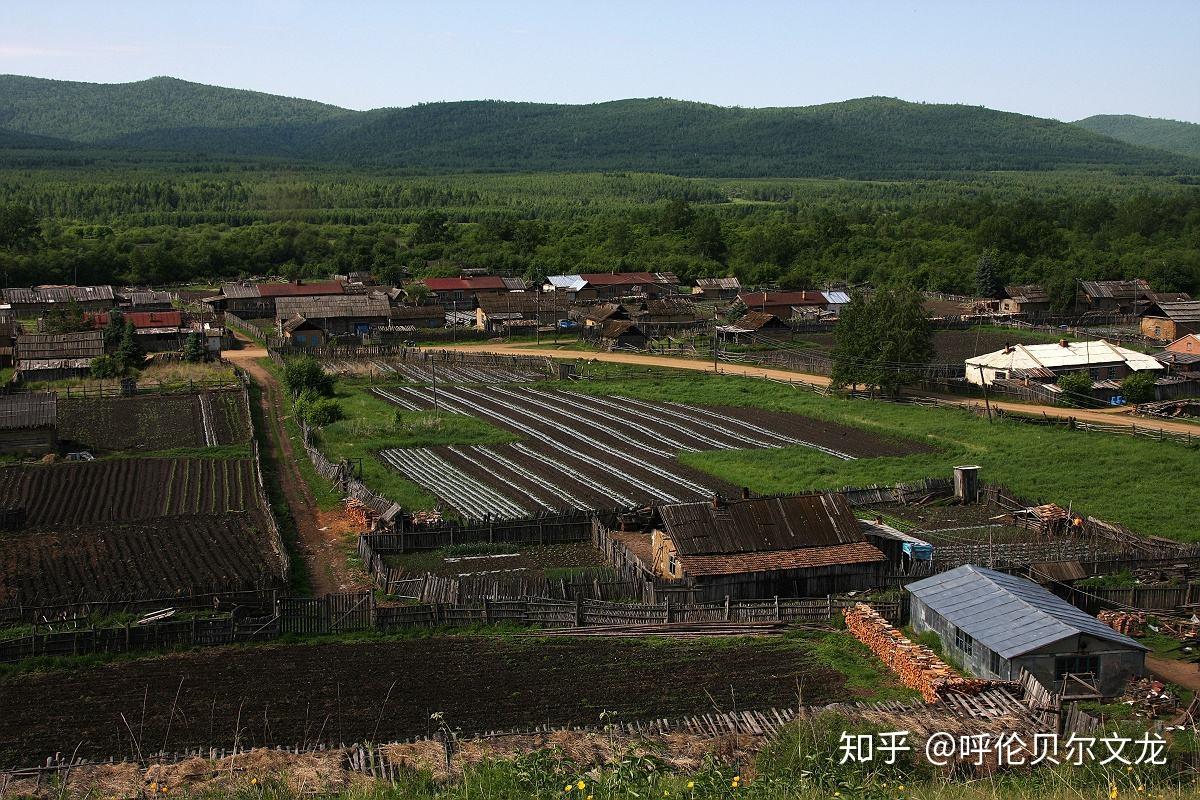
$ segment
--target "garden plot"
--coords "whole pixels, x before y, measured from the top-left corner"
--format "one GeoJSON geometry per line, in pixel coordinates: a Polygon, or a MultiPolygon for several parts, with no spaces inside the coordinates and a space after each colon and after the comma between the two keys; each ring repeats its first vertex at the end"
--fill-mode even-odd
{"type": "Polygon", "coordinates": [[[100,398],[59,398],[59,437],[73,446],[97,453],[128,451],[147,452],[180,448],[207,447],[248,443],[251,437],[250,422],[241,392],[237,390],[100,398]]]}
{"type": "Polygon", "coordinates": [[[324,359],[321,364],[328,372],[346,377],[364,377],[393,378],[420,384],[427,384],[433,381],[472,384],[532,383],[547,378],[546,374],[537,370],[518,367],[502,367],[456,363],[437,363],[436,368],[429,361],[411,361],[394,358],[376,358],[372,359],[324,359]]]}
{"type": "MultiPolygon", "coordinates": [[[[437,405],[442,411],[480,418],[523,437],[518,443],[490,446],[457,446],[411,450],[391,449],[381,452],[382,459],[467,518],[508,518],[572,508],[621,508],[647,504],[684,502],[737,492],[737,488],[679,463],[678,453],[723,449],[806,447],[838,459],[853,459],[863,455],[892,454],[903,446],[878,440],[863,432],[787,414],[736,408],[711,408],[533,388],[444,386],[437,389],[437,405]]],[[[431,387],[374,388],[374,394],[406,410],[432,410],[434,397],[431,387]]]]}

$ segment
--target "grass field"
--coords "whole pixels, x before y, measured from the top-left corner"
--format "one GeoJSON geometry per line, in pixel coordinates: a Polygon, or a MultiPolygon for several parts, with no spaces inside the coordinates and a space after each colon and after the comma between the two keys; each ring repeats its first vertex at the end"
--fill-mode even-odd
{"type": "Polygon", "coordinates": [[[705,405],[743,405],[797,413],[878,433],[882,437],[906,437],[934,445],[934,452],[843,461],[803,447],[768,450],[726,450],[681,454],[680,461],[731,483],[765,493],[907,481],[933,476],[949,476],[955,464],[979,464],[985,481],[1004,484],[1028,499],[1070,504],[1100,518],[1122,523],[1144,534],[1156,534],[1184,541],[1200,541],[1200,531],[1192,523],[1193,476],[1200,465],[1200,451],[1179,444],[1010,423],[992,423],[963,409],[940,409],[820,396],[792,386],[739,377],[663,372],[636,378],[617,368],[592,364],[592,374],[622,376],[569,383],[572,390],[705,405]],[[1152,496],[1144,492],[1148,480],[1154,482],[1152,496]]]}

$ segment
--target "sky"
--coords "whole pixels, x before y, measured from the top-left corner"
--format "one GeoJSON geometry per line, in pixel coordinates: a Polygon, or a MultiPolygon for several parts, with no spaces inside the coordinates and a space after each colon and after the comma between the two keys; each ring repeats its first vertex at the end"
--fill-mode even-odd
{"type": "Polygon", "coordinates": [[[4,0],[0,5],[0,73],[100,82],[129,82],[159,75],[312,99],[356,109],[467,99],[493,99],[580,103],[657,95],[729,106],[800,106],[880,94],[926,102],[964,103],[1070,121],[1098,113],[1125,113],[1200,122],[1200,0],[1055,1],[843,2],[588,0],[467,2],[463,0],[301,2],[297,0],[154,0],[40,0],[4,0]]]}

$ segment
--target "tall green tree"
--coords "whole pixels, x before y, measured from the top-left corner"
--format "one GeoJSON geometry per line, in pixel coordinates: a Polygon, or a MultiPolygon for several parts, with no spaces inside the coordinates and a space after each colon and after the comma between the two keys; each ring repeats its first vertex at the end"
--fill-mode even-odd
{"type": "Polygon", "coordinates": [[[982,253],[977,262],[975,274],[976,291],[981,297],[990,298],[999,298],[1003,292],[1004,284],[997,253],[992,248],[982,253]]]}
{"type": "Polygon", "coordinates": [[[873,344],[874,332],[869,299],[861,292],[851,294],[850,302],[841,309],[834,331],[833,364],[831,380],[835,388],[853,388],[870,383],[870,374],[868,365],[873,356],[873,344]]]}
{"type": "Polygon", "coordinates": [[[861,293],[853,294],[850,303],[844,306],[835,329],[835,342],[832,354],[833,364],[831,379],[835,388],[863,386],[873,391],[895,396],[906,385],[918,380],[922,374],[922,367],[930,362],[934,353],[931,326],[924,312],[921,294],[909,288],[889,288],[878,291],[868,299],[861,293]]]}

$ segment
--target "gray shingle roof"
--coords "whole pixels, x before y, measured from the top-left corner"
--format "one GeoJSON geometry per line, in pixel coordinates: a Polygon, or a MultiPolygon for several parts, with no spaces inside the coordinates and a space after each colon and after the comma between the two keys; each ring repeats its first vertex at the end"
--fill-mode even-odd
{"type": "Polygon", "coordinates": [[[908,585],[906,589],[929,607],[982,644],[1006,659],[1016,657],[1069,637],[1083,633],[1132,648],[1147,650],[1143,645],[1120,633],[1040,586],[1025,579],[973,565],[965,565],[908,585]]]}

